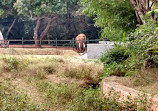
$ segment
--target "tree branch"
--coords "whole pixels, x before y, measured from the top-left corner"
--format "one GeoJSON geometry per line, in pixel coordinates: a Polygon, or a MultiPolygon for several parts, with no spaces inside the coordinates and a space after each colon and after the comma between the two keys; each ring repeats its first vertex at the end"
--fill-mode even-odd
{"type": "Polygon", "coordinates": [[[151,11],[152,6],[153,6],[155,2],[154,0],[149,8],[151,11]]]}
{"type": "Polygon", "coordinates": [[[52,18],[48,21],[47,25],[43,32],[41,34],[39,38],[41,39],[39,40],[43,40],[45,36],[46,36],[49,31],[51,27],[53,22],[57,20],[58,16],[57,16],[53,18],[52,18]]]}
{"type": "Polygon", "coordinates": [[[11,30],[15,23],[16,19],[14,19],[12,23],[7,32],[6,38],[8,39],[9,34],[11,30]]]}

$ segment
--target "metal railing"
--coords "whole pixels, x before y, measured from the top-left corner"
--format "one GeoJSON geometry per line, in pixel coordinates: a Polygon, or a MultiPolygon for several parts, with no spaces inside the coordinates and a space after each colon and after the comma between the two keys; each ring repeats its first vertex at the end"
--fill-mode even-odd
{"type": "MultiPolygon", "coordinates": [[[[76,45],[74,37],[72,40],[58,40],[57,38],[54,40],[40,40],[36,41],[40,44],[39,45],[43,46],[47,45],[45,46],[52,46],[59,47],[57,46],[66,47],[75,47],[76,45]]],[[[35,45],[35,41],[33,40],[27,40],[23,39],[19,40],[20,39],[16,40],[0,40],[0,45],[4,44],[3,43],[9,46],[10,45],[23,45],[21,46],[30,45],[35,45]]],[[[91,40],[87,39],[82,41],[86,41],[86,44],[93,43],[97,43],[101,40],[99,39],[95,39],[91,40]]],[[[81,41],[83,40],[78,40],[81,41]]]]}

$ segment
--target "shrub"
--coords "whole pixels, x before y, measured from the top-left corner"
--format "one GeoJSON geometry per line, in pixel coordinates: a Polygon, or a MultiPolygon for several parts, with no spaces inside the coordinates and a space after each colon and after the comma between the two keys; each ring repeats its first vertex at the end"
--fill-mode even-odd
{"type": "Polygon", "coordinates": [[[116,44],[115,43],[115,47],[111,50],[107,52],[101,57],[101,61],[105,63],[105,64],[109,64],[113,62],[119,63],[123,61],[124,60],[126,60],[129,56],[130,55],[128,51],[127,52],[127,47],[125,46],[123,46],[119,44],[118,45],[116,44]]]}
{"type": "Polygon", "coordinates": [[[35,84],[34,84],[41,93],[45,93],[44,94],[47,100],[51,102],[50,107],[56,108],[61,110],[65,110],[80,111],[104,111],[123,110],[139,110],[143,109],[143,111],[145,111],[149,110],[151,105],[149,99],[144,95],[141,96],[141,95],[134,99],[131,99],[129,95],[129,98],[126,100],[121,101],[123,102],[118,102],[120,101],[119,97],[120,99],[119,93],[112,90],[109,92],[109,96],[104,96],[98,88],[96,89],[91,88],[87,89],[79,88],[74,84],[68,85],[70,84],[53,84],[47,81],[35,79],[36,80],[31,80],[35,82],[35,84]]]}
{"type": "Polygon", "coordinates": [[[116,44],[112,50],[110,50],[104,54],[103,55],[101,58],[101,61],[104,62],[104,68],[105,66],[104,70],[105,74],[103,75],[107,75],[105,76],[109,75],[124,76],[126,72],[127,68],[126,70],[127,67],[126,62],[129,57],[130,57],[130,53],[128,49],[127,51],[127,46],[125,45],[118,44],[117,46],[116,44]]]}
{"type": "Polygon", "coordinates": [[[17,92],[16,92],[15,88],[10,85],[9,84],[0,82],[0,110],[3,111],[18,111],[27,110],[31,111],[35,110],[42,111],[45,109],[42,106],[36,105],[30,102],[29,99],[26,94],[20,94],[17,92]]]}
{"type": "Polygon", "coordinates": [[[65,68],[63,72],[60,72],[60,75],[62,75],[66,77],[78,79],[87,81],[87,80],[92,83],[97,84],[98,84],[100,78],[101,72],[102,74],[103,68],[101,66],[94,64],[89,64],[91,65],[87,64],[83,64],[85,63],[78,65],[74,67],[75,66],[69,65],[70,66],[65,66],[65,68]]]}
{"type": "MultiPolygon", "coordinates": [[[[147,67],[151,68],[158,67],[158,55],[157,50],[158,50],[157,46],[158,38],[157,33],[158,29],[158,25],[157,21],[149,20],[147,20],[146,23],[147,24],[141,25],[132,33],[128,36],[128,41],[125,45],[121,45],[115,46],[113,50],[109,51],[103,55],[101,59],[105,64],[105,76],[110,75],[118,75],[116,76],[123,75],[133,75],[129,72],[132,72],[136,70],[140,70],[141,68],[145,66],[145,68],[147,67]]],[[[133,74],[135,74],[134,72],[133,74]]]]}
{"type": "Polygon", "coordinates": [[[24,67],[25,69],[28,64],[28,60],[24,60],[20,59],[22,60],[15,58],[17,57],[6,57],[4,58],[3,59],[3,60],[6,64],[4,68],[6,71],[21,71],[24,67]]]}
{"type": "Polygon", "coordinates": [[[35,82],[35,84],[37,88],[40,92],[44,93],[45,97],[49,102],[50,100],[50,106],[53,107],[58,107],[62,108],[70,102],[74,96],[73,94],[77,93],[76,90],[76,85],[72,84],[73,85],[63,84],[58,84],[60,85],[50,83],[50,82],[42,80],[35,79],[31,81],[35,82]]]}
{"type": "Polygon", "coordinates": [[[53,63],[52,65],[43,66],[43,69],[49,74],[51,74],[55,72],[56,70],[54,66],[53,67],[53,63]]]}

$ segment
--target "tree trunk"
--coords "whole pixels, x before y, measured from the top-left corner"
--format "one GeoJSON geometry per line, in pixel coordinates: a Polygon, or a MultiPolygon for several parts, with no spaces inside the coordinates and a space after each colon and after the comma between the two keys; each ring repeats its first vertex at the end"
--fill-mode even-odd
{"type": "Polygon", "coordinates": [[[14,19],[12,23],[7,32],[6,38],[8,39],[9,34],[11,30],[15,23],[16,19],[14,19]]]}
{"type": "Polygon", "coordinates": [[[37,20],[36,27],[34,29],[34,34],[33,38],[36,46],[39,46],[39,42],[38,33],[41,23],[41,19],[40,16],[37,20]]]}
{"type": "Polygon", "coordinates": [[[39,38],[41,39],[39,40],[43,40],[46,36],[51,28],[53,22],[57,20],[58,16],[56,16],[50,19],[49,20],[46,27],[42,33],[41,34],[39,38]]]}
{"type": "Polygon", "coordinates": [[[33,36],[35,43],[35,44],[38,48],[40,45],[40,40],[43,40],[46,36],[51,28],[53,22],[57,20],[58,16],[56,16],[52,18],[48,18],[48,22],[46,27],[40,35],[39,34],[39,29],[41,25],[41,19],[44,19],[40,17],[37,19],[36,27],[34,29],[34,36],[33,36]]]}
{"type": "Polygon", "coordinates": [[[143,16],[144,16],[149,10],[150,12],[153,5],[155,2],[154,0],[150,5],[150,0],[130,0],[130,2],[134,9],[136,14],[137,20],[139,24],[145,24],[145,20],[143,16]]]}

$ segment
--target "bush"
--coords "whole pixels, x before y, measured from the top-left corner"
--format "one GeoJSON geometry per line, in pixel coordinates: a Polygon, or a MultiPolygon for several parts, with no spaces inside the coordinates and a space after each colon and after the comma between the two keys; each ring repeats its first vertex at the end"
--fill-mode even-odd
{"type": "Polygon", "coordinates": [[[119,63],[123,61],[124,60],[126,60],[129,56],[129,54],[127,50],[126,46],[123,46],[119,44],[120,45],[115,45],[115,47],[111,50],[107,52],[101,57],[101,61],[105,63],[105,64],[109,64],[113,62],[119,63]]]}
{"type": "Polygon", "coordinates": [[[0,111],[24,111],[26,110],[31,111],[35,110],[42,111],[45,109],[41,107],[43,106],[41,106],[33,104],[30,102],[28,97],[26,96],[28,95],[22,94],[18,94],[20,93],[16,92],[15,88],[10,85],[9,84],[0,82],[0,111]]]}
{"type": "Polygon", "coordinates": [[[130,53],[127,49],[127,46],[125,45],[117,44],[119,45],[115,45],[113,49],[108,51],[109,52],[107,52],[101,57],[101,61],[104,62],[104,67],[105,67],[104,71],[106,76],[108,75],[112,75],[123,76],[125,75],[127,66],[126,64],[126,60],[130,57],[130,53]]]}
{"type": "Polygon", "coordinates": [[[146,23],[147,24],[141,25],[132,33],[128,36],[128,40],[126,44],[127,45],[119,45],[114,47],[114,49],[104,54],[101,59],[105,64],[105,75],[118,75],[116,76],[125,75],[133,75],[129,72],[132,72],[134,75],[133,71],[138,70],[145,66],[145,68],[153,68],[158,67],[158,44],[157,46],[158,38],[157,33],[158,29],[158,25],[157,21],[149,20],[147,20],[146,23]]]}
{"type": "Polygon", "coordinates": [[[6,57],[4,58],[3,59],[3,60],[6,64],[4,68],[6,71],[17,71],[15,72],[20,71],[21,71],[24,67],[25,69],[28,64],[28,60],[22,60],[18,59],[15,57],[6,57]]]}
{"type": "Polygon", "coordinates": [[[98,88],[96,89],[91,88],[87,89],[79,88],[74,84],[68,85],[70,84],[53,84],[47,81],[36,79],[38,80],[33,80],[35,83],[35,85],[40,92],[44,93],[45,96],[47,100],[51,102],[50,107],[56,108],[62,110],[79,111],[110,111],[117,110],[115,111],[126,110],[138,110],[143,109],[143,111],[147,111],[150,107],[150,103],[148,99],[143,94],[143,98],[141,97],[139,97],[133,100],[129,97],[127,100],[123,100],[120,104],[119,99],[120,97],[118,92],[113,91],[109,92],[109,96],[104,96],[98,88]]]}

